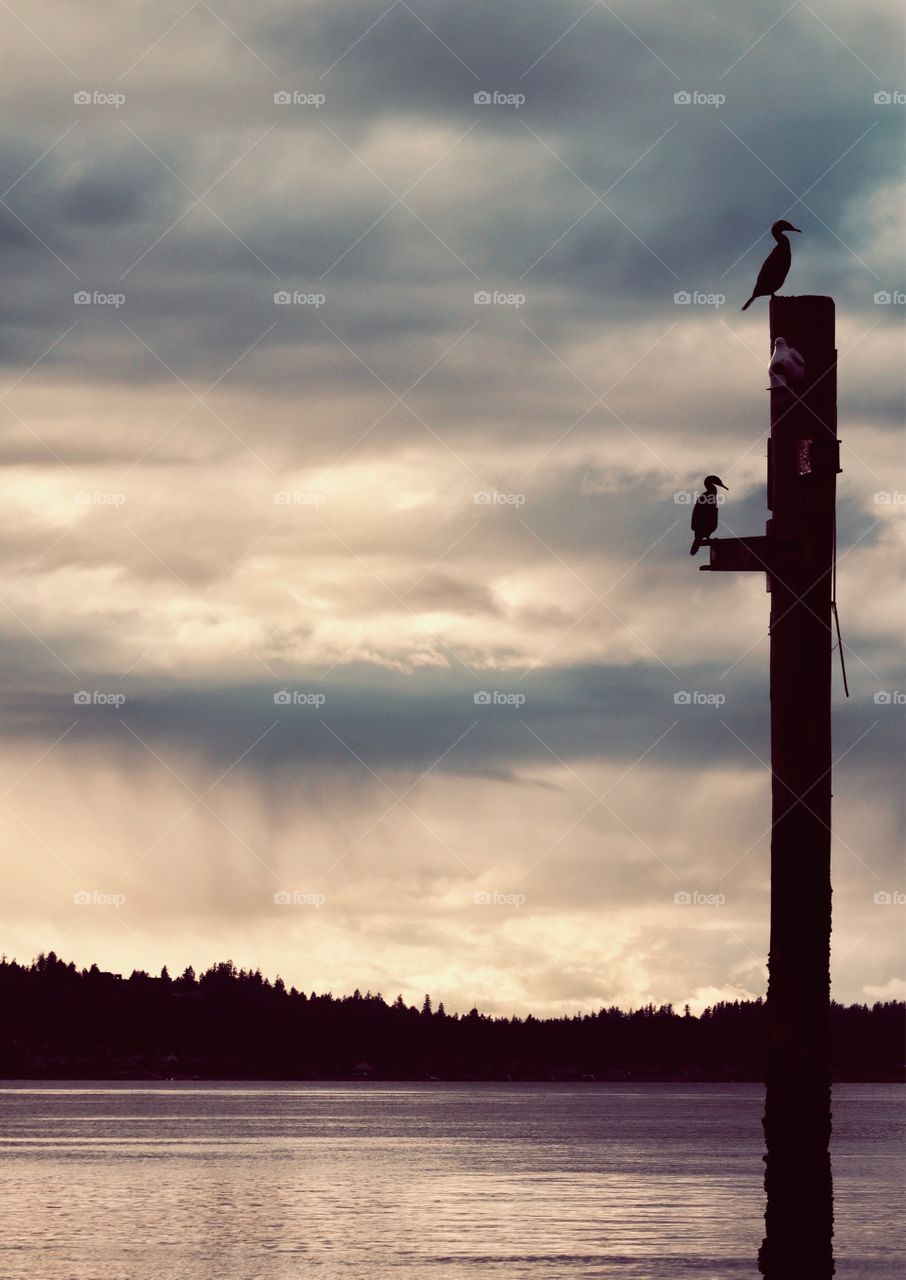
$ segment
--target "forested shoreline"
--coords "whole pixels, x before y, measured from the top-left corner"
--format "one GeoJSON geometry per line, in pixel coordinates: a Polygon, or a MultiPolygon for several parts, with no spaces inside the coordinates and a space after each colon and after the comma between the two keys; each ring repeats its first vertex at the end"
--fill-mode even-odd
{"type": "MultiPolygon", "coordinates": [[[[502,1080],[762,1080],[766,1009],[762,1000],[718,1003],[698,1016],[665,1004],[626,1011],[614,1008],[562,1017],[493,1018],[474,1009],[465,1015],[449,1014],[427,996],[420,1007],[358,991],[344,997],[303,992],[225,961],[197,976],[191,968],[178,977],[134,971],[128,978],[93,967],[80,970],[49,952],[28,965],[0,960],[0,1075],[4,1078],[502,1080]]],[[[903,1081],[906,1003],[889,1002],[831,1007],[833,1078],[854,1081],[903,1081]]]]}

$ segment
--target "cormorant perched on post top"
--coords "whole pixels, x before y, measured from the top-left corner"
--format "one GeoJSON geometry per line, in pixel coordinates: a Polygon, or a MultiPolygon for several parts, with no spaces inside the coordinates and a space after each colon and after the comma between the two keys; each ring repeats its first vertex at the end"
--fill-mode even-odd
{"type": "Polygon", "coordinates": [[[718,487],[728,491],[718,476],[710,475],[704,478],[704,492],[698,495],[692,511],[691,526],[694,536],[694,540],[690,550],[690,555],[695,555],[702,544],[709,541],[718,525],[718,508],[719,496],[716,491],[718,487]]]}
{"type": "Polygon", "coordinates": [[[753,293],[740,310],[746,310],[757,297],[774,295],[783,285],[791,265],[791,246],[784,233],[801,231],[785,220],[781,220],[774,223],[771,228],[771,232],[777,244],[764,262],[759,272],[753,293]]]}

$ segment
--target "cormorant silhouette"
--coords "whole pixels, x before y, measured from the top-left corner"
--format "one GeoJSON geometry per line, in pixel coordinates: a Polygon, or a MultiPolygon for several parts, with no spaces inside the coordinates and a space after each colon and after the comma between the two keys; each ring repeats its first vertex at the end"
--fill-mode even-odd
{"type": "Polygon", "coordinates": [[[692,511],[691,526],[694,536],[694,540],[690,550],[690,555],[695,555],[702,544],[709,541],[718,524],[718,496],[716,491],[717,487],[728,490],[718,476],[710,475],[704,478],[704,492],[698,495],[692,511]]]}
{"type": "Polygon", "coordinates": [[[753,293],[740,310],[746,310],[757,297],[773,295],[783,285],[791,264],[791,246],[783,232],[800,232],[800,230],[783,219],[774,223],[771,228],[771,232],[777,244],[764,262],[759,272],[753,293]]]}

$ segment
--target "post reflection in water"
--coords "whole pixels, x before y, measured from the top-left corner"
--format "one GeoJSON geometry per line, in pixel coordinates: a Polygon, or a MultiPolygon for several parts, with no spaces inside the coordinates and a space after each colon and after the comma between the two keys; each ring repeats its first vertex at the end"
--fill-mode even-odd
{"type": "Polygon", "coordinates": [[[833,1254],[833,1182],[829,1145],[832,1121],[830,1088],[814,1090],[804,1088],[792,1093],[788,1086],[778,1088],[769,1083],[766,1093],[764,1127],[767,1144],[765,1183],[767,1198],[765,1216],[766,1234],[758,1254],[759,1271],[770,1280],[827,1280],[835,1274],[833,1254]]]}

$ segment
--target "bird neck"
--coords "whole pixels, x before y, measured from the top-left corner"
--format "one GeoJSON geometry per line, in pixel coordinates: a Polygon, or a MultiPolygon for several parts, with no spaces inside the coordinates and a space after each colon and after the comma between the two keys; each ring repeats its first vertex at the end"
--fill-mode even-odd
{"type": "Polygon", "coordinates": [[[778,244],[787,244],[789,243],[786,237],[786,233],[783,231],[772,231],[772,234],[775,240],[778,244]]]}

